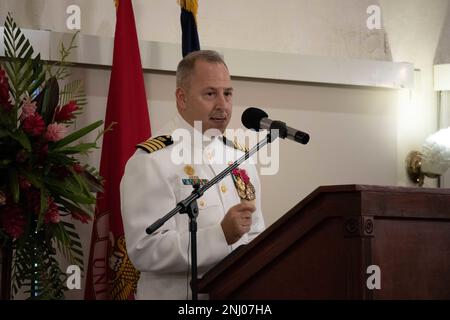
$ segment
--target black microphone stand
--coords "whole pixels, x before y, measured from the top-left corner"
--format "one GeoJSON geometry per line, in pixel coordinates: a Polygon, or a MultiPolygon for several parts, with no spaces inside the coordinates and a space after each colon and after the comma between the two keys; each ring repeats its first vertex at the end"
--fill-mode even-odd
{"type": "Polygon", "coordinates": [[[194,189],[190,195],[182,201],[178,203],[176,207],[164,216],[159,219],[146,229],[146,233],[150,235],[162,226],[165,222],[178,213],[184,214],[187,213],[190,219],[189,227],[191,243],[191,262],[192,266],[191,271],[191,280],[192,300],[198,300],[197,277],[197,244],[196,240],[198,208],[197,203],[197,199],[203,195],[205,191],[220,181],[225,177],[233,170],[264,146],[269,143],[273,142],[278,137],[286,137],[286,131],[281,124],[280,128],[273,128],[279,130],[271,130],[264,139],[256,144],[253,148],[248,151],[241,157],[208,182],[202,186],[198,184],[194,185],[194,189]]]}

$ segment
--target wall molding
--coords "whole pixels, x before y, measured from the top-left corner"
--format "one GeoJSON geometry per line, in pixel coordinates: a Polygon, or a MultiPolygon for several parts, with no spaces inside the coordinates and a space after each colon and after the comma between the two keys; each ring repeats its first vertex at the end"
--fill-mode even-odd
{"type": "MultiPolygon", "coordinates": [[[[224,57],[233,76],[242,78],[261,79],[284,81],[293,81],[323,84],[377,87],[397,89],[404,88],[413,88],[414,78],[414,66],[410,63],[338,58],[271,52],[256,51],[210,47],[205,49],[213,49],[219,51],[224,57]]],[[[77,64],[111,68],[114,41],[113,37],[107,37],[79,34],[76,41],[77,48],[72,51],[68,61],[77,64]]],[[[178,62],[181,58],[181,45],[176,43],[169,43],[150,41],[139,41],[143,72],[159,71],[174,72],[178,62]]],[[[57,61],[59,57],[59,48],[61,41],[68,44],[73,34],[53,31],[23,29],[24,34],[28,37],[36,52],[40,52],[43,60],[50,61],[57,61]]],[[[0,56],[4,56],[3,27],[0,27],[0,56]]]]}

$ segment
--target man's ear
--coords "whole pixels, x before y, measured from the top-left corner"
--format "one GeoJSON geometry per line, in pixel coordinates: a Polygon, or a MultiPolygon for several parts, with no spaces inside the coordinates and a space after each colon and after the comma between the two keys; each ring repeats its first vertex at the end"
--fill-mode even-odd
{"type": "Polygon", "coordinates": [[[179,86],[176,90],[175,94],[178,108],[181,110],[185,111],[187,107],[186,104],[186,93],[184,89],[180,87],[179,86]]]}

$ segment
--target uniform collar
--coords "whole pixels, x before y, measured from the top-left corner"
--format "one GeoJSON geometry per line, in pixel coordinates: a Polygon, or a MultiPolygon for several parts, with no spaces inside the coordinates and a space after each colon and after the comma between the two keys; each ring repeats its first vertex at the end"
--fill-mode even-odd
{"type": "Polygon", "coordinates": [[[194,149],[196,148],[200,148],[204,149],[213,147],[216,142],[221,142],[223,139],[223,135],[212,137],[207,136],[192,126],[185,120],[182,117],[178,112],[173,119],[173,126],[172,130],[170,134],[172,134],[177,129],[183,129],[190,133],[191,141],[191,145],[194,149]]]}

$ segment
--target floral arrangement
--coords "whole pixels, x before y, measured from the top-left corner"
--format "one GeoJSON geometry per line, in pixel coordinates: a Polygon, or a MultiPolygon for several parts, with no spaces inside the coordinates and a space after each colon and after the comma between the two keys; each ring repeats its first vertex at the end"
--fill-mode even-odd
{"type": "Polygon", "coordinates": [[[103,132],[100,132],[96,140],[90,143],[80,142],[79,139],[101,126],[104,121],[99,121],[78,130],[69,130],[86,103],[82,83],[78,80],[70,82],[67,79],[70,75],[66,59],[74,45],[75,34],[68,48],[61,44],[61,61],[52,65],[43,63],[9,14],[4,27],[5,60],[0,64],[0,244],[3,250],[8,249],[12,257],[11,282],[14,295],[20,289],[30,293],[31,298],[52,299],[59,299],[64,297],[66,274],[61,269],[58,261],[55,256],[58,249],[68,260],[70,264],[77,264],[83,271],[83,255],[80,240],[72,220],[78,220],[85,223],[93,217],[96,199],[94,194],[102,190],[101,178],[95,169],[87,165],[82,165],[76,156],[85,155],[97,146],[96,142],[103,132]],[[60,91],[58,81],[65,81],[65,85],[60,91]]]}

